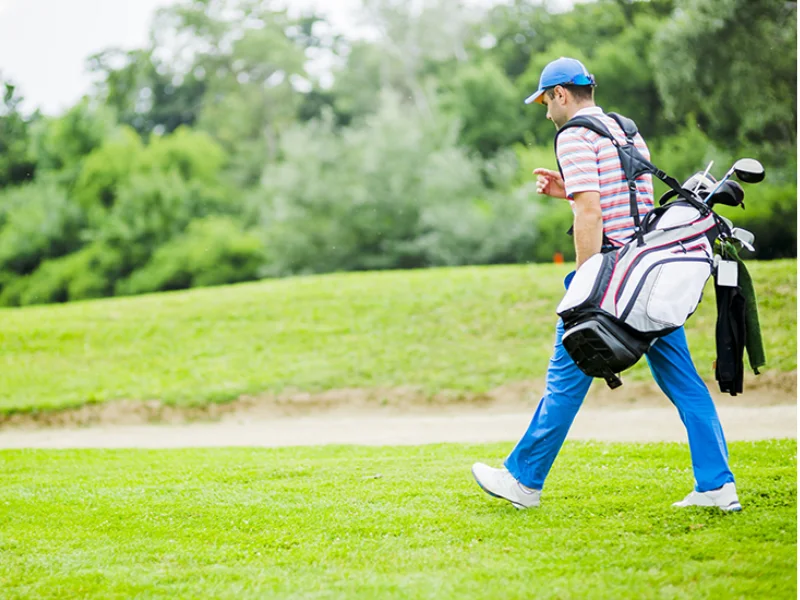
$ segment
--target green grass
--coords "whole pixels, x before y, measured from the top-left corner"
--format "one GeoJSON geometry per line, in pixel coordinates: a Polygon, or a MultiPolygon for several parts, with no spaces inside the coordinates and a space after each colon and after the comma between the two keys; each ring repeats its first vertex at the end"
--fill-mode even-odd
{"type": "Polygon", "coordinates": [[[731,461],[745,510],[737,515],[706,509],[673,509],[669,504],[689,491],[692,480],[687,446],[678,444],[629,444],[567,443],[548,480],[541,509],[521,512],[480,492],[468,470],[474,459],[498,463],[509,449],[507,444],[386,448],[342,447],[152,451],[0,451],[0,596],[4,598],[402,598],[641,599],[796,598],[796,440],[731,444],[731,461]]]}
{"type": "MultiPolygon", "coordinates": [[[[509,382],[542,378],[551,352],[557,303],[563,294],[562,280],[570,265],[534,265],[347,274],[287,279],[176,293],[0,311],[0,412],[61,408],[116,399],[158,399],[168,403],[195,404],[231,399],[240,394],[295,389],[306,391],[358,387],[417,386],[426,392],[449,390],[483,392],[509,382]]],[[[769,369],[785,372],[796,368],[796,261],[750,262],[760,300],[769,369]]],[[[688,325],[690,345],[702,376],[713,380],[715,306],[710,287],[706,299],[688,325]]],[[[633,380],[648,377],[644,362],[625,377],[633,380]]]]}

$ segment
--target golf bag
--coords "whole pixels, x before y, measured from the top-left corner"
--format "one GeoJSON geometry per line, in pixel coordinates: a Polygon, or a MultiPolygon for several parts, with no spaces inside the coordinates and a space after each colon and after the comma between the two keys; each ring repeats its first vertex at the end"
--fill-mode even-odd
{"type": "Polygon", "coordinates": [[[578,269],[557,309],[566,329],[562,343],[579,368],[589,376],[604,378],[611,389],[622,385],[618,374],[634,365],[657,339],[681,327],[697,308],[705,285],[714,268],[712,242],[717,235],[730,233],[728,225],[705,204],[700,195],[684,187],[650,163],[634,146],[633,139],[637,131],[633,121],[612,113],[627,137],[627,144],[619,144],[600,120],[585,116],[576,117],[560,129],[559,134],[569,127],[585,127],[612,140],[618,151],[630,192],[630,208],[635,227],[633,239],[620,248],[593,256],[578,269]],[[636,193],[636,177],[649,172],[671,187],[671,201],[640,218],[636,193]]]}

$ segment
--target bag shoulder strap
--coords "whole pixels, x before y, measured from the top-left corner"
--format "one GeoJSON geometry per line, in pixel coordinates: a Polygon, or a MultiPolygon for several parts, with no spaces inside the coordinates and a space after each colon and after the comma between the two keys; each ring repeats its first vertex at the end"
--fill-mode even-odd
{"type": "Polygon", "coordinates": [[[634,222],[634,232],[640,246],[643,244],[643,234],[639,212],[638,199],[638,191],[636,185],[636,179],[643,173],[651,172],[655,169],[654,165],[645,159],[634,145],[634,137],[638,131],[635,124],[632,120],[614,114],[612,118],[619,124],[627,138],[625,144],[620,144],[601,120],[589,115],[579,115],[571,119],[558,130],[554,141],[557,164],[563,178],[563,170],[558,159],[558,137],[567,129],[577,127],[584,127],[610,140],[617,150],[625,177],[628,183],[630,206],[630,215],[634,222]]]}
{"type": "MultiPolygon", "coordinates": [[[[615,139],[603,122],[594,117],[587,115],[578,115],[566,122],[557,132],[554,141],[554,147],[556,154],[557,162],[558,160],[558,155],[557,151],[558,139],[561,134],[568,129],[582,127],[590,130],[601,136],[615,141],[615,139]]],[[[561,166],[559,161],[559,170],[561,170],[561,166]]]]}
{"type": "Polygon", "coordinates": [[[628,139],[632,140],[638,132],[638,128],[633,120],[613,112],[611,113],[607,113],[607,115],[616,121],[625,134],[628,139]]]}

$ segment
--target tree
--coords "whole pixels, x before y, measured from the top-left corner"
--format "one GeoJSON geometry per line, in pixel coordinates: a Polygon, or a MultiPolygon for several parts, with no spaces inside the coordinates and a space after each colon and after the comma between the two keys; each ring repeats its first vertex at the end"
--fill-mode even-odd
{"type": "Polygon", "coordinates": [[[39,175],[45,175],[71,187],[78,176],[84,158],[101,146],[106,138],[112,134],[116,125],[113,116],[109,110],[88,98],[84,98],[60,117],[39,120],[33,128],[32,137],[33,152],[37,165],[39,175]]]}
{"type": "Polygon", "coordinates": [[[0,272],[24,275],[34,271],[43,260],[68,254],[80,247],[80,232],[83,225],[83,216],[78,206],[69,201],[64,191],[50,182],[36,181],[0,192],[0,272]]]}
{"type": "Polygon", "coordinates": [[[675,130],[675,125],[667,123],[663,117],[663,106],[656,83],[655,70],[652,66],[652,38],[661,25],[661,21],[649,15],[642,15],[634,18],[632,26],[613,38],[599,44],[590,60],[591,70],[597,79],[596,100],[605,110],[618,112],[634,120],[645,139],[652,139],[656,136],[670,133],[675,130]]]}
{"type": "Polygon", "coordinates": [[[431,0],[419,6],[404,0],[361,0],[366,21],[379,35],[375,43],[382,57],[380,68],[380,89],[390,88],[404,98],[409,98],[417,110],[427,117],[432,117],[435,92],[435,86],[430,81],[434,64],[454,61],[465,62],[469,59],[466,46],[474,22],[482,16],[481,10],[469,9],[463,0],[431,0]]]}
{"type": "Polygon", "coordinates": [[[31,123],[19,112],[19,105],[23,99],[18,93],[14,84],[8,81],[3,82],[0,77],[2,100],[0,107],[0,188],[29,181],[34,178],[36,166],[31,147],[30,130],[31,123]]]}
{"type": "Polygon", "coordinates": [[[468,64],[458,70],[449,86],[450,88],[445,98],[445,105],[453,116],[460,120],[462,126],[460,138],[461,142],[467,146],[475,149],[485,157],[491,156],[500,149],[521,140],[523,136],[523,121],[521,111],[523,106],[516,89],[501,70],[488,60],[480,64],[468,64]]]}
{"type": "Polygon", "coordinates": [[[500,3],[492,7],[483,21],[474,29],[472,38],[467,46],[476,54],[486,53],[497,64],[501,67],[510,79],[516,80],[527,68],[532,56],[542,52],[557,39],[558,32],[551,27],[556,17],[547,10],[546,5],[528,0],[515,0],[509,3],[500,3]]]}
{"type": "Polygon", "coordinates": [[[170,133],[182,125],[194,125],[203,106],[203,99],[206,89],[205,72],[200,69],[192,69],[185,73],[176,72],[167,64],[157,58],[152,48],[144,50],[123,51],[118,49],[111,49],[90,57],[89,70],[102,76],[96,92],[114,111],[120,123],[131,126],[141,135],[146,137],[153,132],[161,134],[170,133]]]}
{"type": "Polygon", "coordinates": [[[677,0],[675,11],[657,36],[654,64],[657,85],[665,105],[667,118],[681,122],[686,114],[695,114],[699,125],[714,139],[731,145],[769,143],[794,148],[796,140],[797,34],[796,2],[780,0],[677,0]]]}

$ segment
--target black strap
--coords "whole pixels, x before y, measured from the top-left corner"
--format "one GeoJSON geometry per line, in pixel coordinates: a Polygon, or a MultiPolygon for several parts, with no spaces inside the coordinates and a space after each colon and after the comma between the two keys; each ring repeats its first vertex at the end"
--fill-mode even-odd
{"type": "Polygon", "coordinates": [[[630,214],[634,221],[635,234],[640,246],[643,242],[643,235],[638,207],[638,197],[636,185],[636,178],[640,174],[635,171],[648,172],[648,165],[643,165],[644,169],[634,164],[636,157],[628,158],[622,148],[636,148],[633,144],[633,137],[636,133],[635,124],[631,130],[632,121],[623,125],[619,120],[615,119],[620,125],[626,135],[627,141],[623,147],[599,119],[588,115],[580,115],[574,117],[561,127],[557,133],[554,141],[556,158],[563,179],[563,170],[559,161],[557,145],[559,135],[567,129],[575,127],[584,127],[610,140],[617,150],[628,185],[630,204],[630,214]]]}
{"type": "MultiPolygon", "coordinates": [[[[632,165],[633,159],[638,159],[645,160],[635,147],[635,137],[637,130],[634,124],[632,129],[626,127],[621,121],[618,114],[613,113],[610,115],[620,126],[627,137],[625,151],[619,144],[615,138],[611,136],[612,143],[616,147],[627,179],[629,192],[630,212],[634,221],[636,237],[640,246],[644,243],[638,204],[638,192],[636,182],[637,175],[633,171],[632,165]],[[627,152],[635,153],[627,157],[627,152]]],[[[628,120],[632,125],[633,121],[628,120]]]]}

